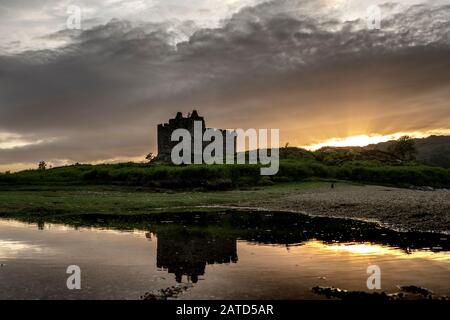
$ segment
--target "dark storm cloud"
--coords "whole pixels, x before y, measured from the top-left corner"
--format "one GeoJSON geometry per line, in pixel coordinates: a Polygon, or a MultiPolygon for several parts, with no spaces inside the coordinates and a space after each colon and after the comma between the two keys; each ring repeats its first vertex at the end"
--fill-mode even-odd
{"type": "MultiPolygon", "coordinates": [[[[266,3],[241,10],[219,28],[197,30],[187,41],[172,45],[175,36],[170,30],[170,24],[134,23],[118,20],[81,32],[61,32],[50,36],[70,39],[70,44],[57,50],[29,51],[14,56],[0,56],[0,132],[11,132],[42,143],[10,149],[0,149],[0,164],[19,162],[35,162],[42,159],[64,159],[83,162],[122,157],[138,156],[154,149],[156,124],[173,115],[178,110],[187,111],[197,106],[210,125],[221,127],[274,127],[285,128],[283,139],[305,144],[312,134],[339,133],[355,119],[365,122],[374,133],[392,130],[421,130],[446,127],[449,119],[450,77],[450,6],[415,6],[384,19],[380,31],[368,30],[364,20],[341,22],[327,15],[303,13],[296,0],[266,3]]],[[[310,10],[313,2],[305,2],[310,10]]]]}

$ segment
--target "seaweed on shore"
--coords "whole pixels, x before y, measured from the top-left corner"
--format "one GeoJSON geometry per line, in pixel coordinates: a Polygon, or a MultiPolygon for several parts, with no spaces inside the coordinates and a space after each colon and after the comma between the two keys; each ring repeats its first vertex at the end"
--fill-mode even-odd
{"type": "Polygon", "coordinates": [[[142,300],[166,300],[170,298],[175,298],[180,294],[186,291],[192,287],[192,284],[188,283],[189,284],[179,284],[166,288],[155,291],[147,292],[142,296],[141,297],[142,300]]]}
{"type": "Polygon", "coordinates": [[[420,299],[443,300],[449,300],[449,297],[445,296],[434,295],[433,292],[425,288],[412,285],[406,286],[398,286],[401,291],[389,294],[383,291],[379,292],[351,291],[333,287],[316,286],[312,288],[312,291],[317,294],[327,297],[328,299],[333,298],[344,300],[353,300],[376,301],[388,301],[401,300],[420,299]]]}

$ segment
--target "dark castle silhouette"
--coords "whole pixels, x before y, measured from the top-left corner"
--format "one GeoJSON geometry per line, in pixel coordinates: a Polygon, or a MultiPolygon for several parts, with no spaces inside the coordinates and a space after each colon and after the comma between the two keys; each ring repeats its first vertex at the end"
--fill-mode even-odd
{"type": "Polygon", "coordinates": [[[181,283],[186,275],[188,282],[196,283],[204,276],[208,265],[238,263],[238,240],[254,244],[266,244],[282,246],[287,248],[301,245],[311,240],[320,241],[325,244],[348,243],[362,243],[366,242],[403,249],[407,254],[414,250],[429,250],[433,252],[450,251],[450,242],[439,233],[401,232],[381,227],[372,223],[324,217],[310,217],[300,214],[282,212],[270,213],[265,212],[230,211],[218,213],[201,213],[197,212],[171,213],[163,213],[157,221],[173,221],[169,227],[166,222],[154,222],[150,231],[157,236],[157,267],[174,275],[176,281],[181,283]]]}
{"type": "MultiPolygon", "coordinates": [[[[168,123],[159,124],[157,128],[157,138],[158,158],[163,159],[169,159],[172,151],[173,147],[179,143],[178,141],[171,141],[172,132],[178,129],[185,129],[190,132],[192,139],[191,143],[192,149],[192,156],[194,151],[193,145],[194,129],[194,121],[200,121],[202,126],[202,134],[206,131],[206,127],[204,117],[198,115],[197,109],[192,111],[185,118],[181,112],[177,112],[175,118],[169,119],[168,123]]],[[[213,130],[217,130],[223,135],[223,153],[225,157],[227,135],[231,135],[235,132],[224,129],[217,129],[209,128],[213,130]]],[[[233,140],[235,153],[236,151],[236,136],[233,140]]],[[[210,143],[208,142],[203,142],[203,149],[210,143]]]]}
{"type": "Polygon", "coordinates": [[[218,237],[204,233],[189,232],[185,230],[178,230],[175,232],[158,232],[157,251],[157,267],[165,270],[169,273],[174,274],[177,282],[181,282],[183,276],[187,276],[188,280],[193,283],[197,283],[200,276],[205,274],[206,265],[214,264],[235,263],[238,261],[237,250],[237,243],[236,238],[218,237]]]}

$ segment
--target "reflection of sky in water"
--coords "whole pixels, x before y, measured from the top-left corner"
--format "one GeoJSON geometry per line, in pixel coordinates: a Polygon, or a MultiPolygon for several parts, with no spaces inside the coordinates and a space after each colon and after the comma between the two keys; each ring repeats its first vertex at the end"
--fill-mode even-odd
{"type": "Polygon", "coordinates": [[[351,290],[366,290],[367,266],[373,264],[380,265],[382,272],[382,288],[388,292],[394,292],[398,284],[412,284],[426,287],[440,294],[450,294],[449,279],[450,251],[410,250],[367,242],[339,242],[326,243],[312,238],[296,245],[274,244],[265,244],[219,235],[190,232],[183,233],[178,229],[163,229],[154,233],[135,230],[130,232],[89,228],[78,228],[46,223],[40,231],[36,225],[0,220],[0,263],[6,263],[5,267],[0,268],[0,298],[52,298],[64,297],[136,299],[145,292],[166,288],[173,285],[178,281],[195,283],[193,288],[181,297],[190,299],[277,298],[290,299],[317,298],[310,290],[315,285],[333,286],[351,290]],[[83,281],[90,287],[79,293],[67,292],[65,287],[66,269],[69,264],[79,264],[83,272],[83,281]],[[31,287],[27,292],[22,289],[25,282],[31,287]],[[43,282],[47,283],[44,290],[41,286],[43,282]]]}
{"type": "Polygon", "coordinates": [[[10,259],[18,257],[32,257],[37,254],[42,254],[46,249],[41,247],[38,245],[34,245],[26,242],[14,240],[0,240],[0,259],[10,259]]]}
{"type": "Polygon", "coordinates": [[[438,253],[426,250],[413,250],[406,254],[405,251],[398,248],[389,247],[376,244],[366,243],[347,243],[328,245],[318,241],[311,241],[306,245],[309,247],[314,247],[321,248],[339,253],[345,253],[364,256],[364,255],[373,256],[392,255],[401,258],[405,259],[412,258],[425,258],[435,260],[450,260],[450,252],[440,252],[438,253]]]}

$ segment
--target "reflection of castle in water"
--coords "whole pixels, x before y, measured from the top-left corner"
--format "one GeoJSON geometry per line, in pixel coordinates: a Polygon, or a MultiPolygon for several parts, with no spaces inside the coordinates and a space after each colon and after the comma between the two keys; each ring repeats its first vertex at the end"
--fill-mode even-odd
{"type": "Polygon", "coordinates": [[[178,230],[177,232],[158,232],[157,237],[157,267],[165,269],[170,273],[175,274],[176,282],[181,282],[185,274],[191,282],[196,283],[199,276],[204,275],[206,264],[236,263],[238,259],[237,254],[237,245],[236,238],[231,238],[217,237],[202,233],[198,233],[178,230]]]}
{"type": "MultiPolygon", "coordinates": [[[[181,282],[183,276],[187,276],[189,281],[197,282],[199,277],[205,274],[206,264],[223,264],[238,261],[237,252],[237,240],[259,245],[298,246],[310,240],[315,240],[334,245],[341,243],[349,244],[370,243],[403,249],[407,253],[416,250],[425,250],[433,252],[450,252],[450,243],[448,235],[429,232],[402,232],[382,227],[377,224],[354,220],[319,217],[311,217],[300,214],[281,212],[264,212],[229,210],[224,212],[160,213],[139,217],[132,215],[115,216],[112,225],[116,223],[121,228],[143,230],[148,230],[146,237],[157,234],[157,267],[162,268],[175,275],[176,281],[181,282]]],[[[104,221],[99,222],[95,215],[87,215],[80,218],[80,226],[93,226],[104,227],[104,221]]],[[[38,229],[44,229],[46,221],[39,217],[38,224],[38,229]]]]}
{"type": "Polygon", "coordinates": [[[205,274],[206,264],[234,263],[238,261],[237,252],[237,239],[247,241],[251,243],[290,246],[300,245],[310,240],[318,240],[326,244],[367,242],[401,248],[407,252],[416,249],[431,248],[432,251],[450,251],[449,241],[440,234],[408,232],[400,232],[362,221],[313,217],[290,213],[267,213],[230,211],[226,213],[186,213],[182,214],[170,213],[162,214],[158,219],[162,221],[171,221],[171,225],[155,222],[151,231],[157,235],[157,267],[162,268],[175,275],[177,282],[181,282],[183,276],[187,276],[189,281],[196,283],[201,275],[205,274]]]}

